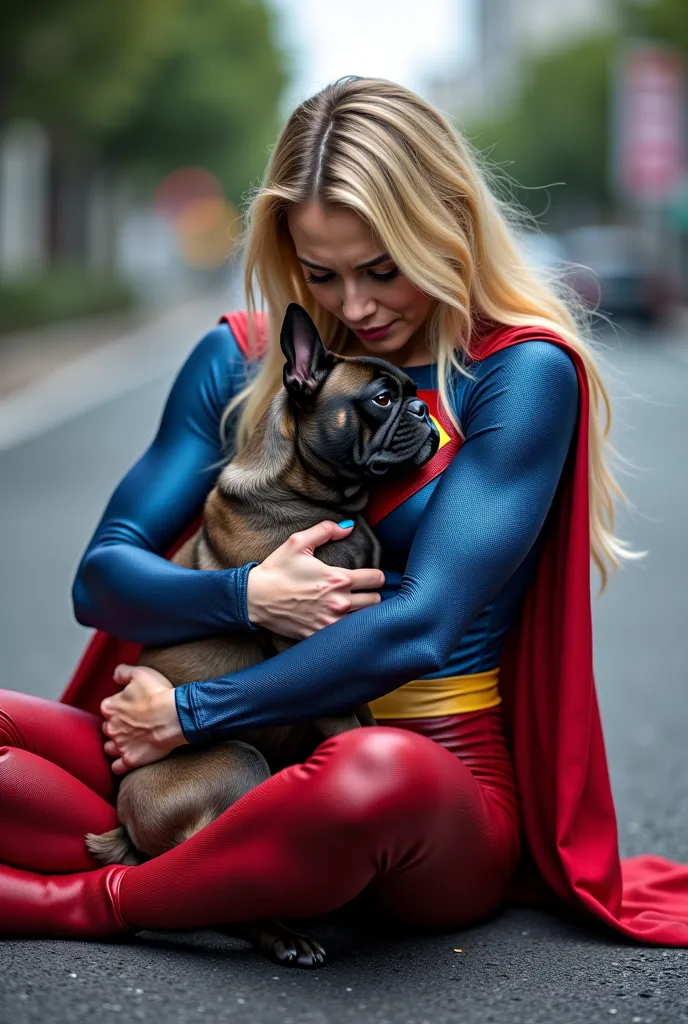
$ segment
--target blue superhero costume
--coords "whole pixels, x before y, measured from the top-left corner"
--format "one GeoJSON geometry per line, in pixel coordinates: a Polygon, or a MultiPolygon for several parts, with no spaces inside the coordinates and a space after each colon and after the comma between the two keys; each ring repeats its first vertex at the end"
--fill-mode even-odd
{"type": "MultiPolygon", "coordinates": [[[[538,556],[537,538],[553,498],[576,423],[579,395],[575,368],[566,353],[547,342],[534,340],[505,350],[471,367],[472,379],[456,374],[452,393],[465,441],[444,472],[406,500],[373,527],[382,545],[383,600],[316,633],[283,654],[231,676],[176,687],[177,708],[185,737],[193,743],[218,741],[243,728],[274,725],[316,717],[378,698],[411,679],[482,673],[498,665],[503,642],[538,556]]],[[[75,612],[80,622],[132,642],[165,646],[223,630],[252,629],[246,610],[246,576],[255,563],[219,572],[200,572],[175,566],[161,557],[184,527],[199,514],[223,459],[219,431],[221,411],[251,373],[227,324],[222,324],[206,335],[194,349],[175,381],[155,441],[114,492],[79,568],[74,585],[75,612]]],[[[405,368],[420,390],[436,388],[435,365],[405,368]]]]}
{"type": "MultiPolygon", "coordinates": [[[[141,643],[168,644],[226,629],[250,629],[245,604],[247,566],[221,573],[196,573],[173,566],[162,557],[194,521],[217,474],[219,414],[245,371],[231,331],[221,326],[198,344],[174,384],[157,438],[115,493],[79,570],[73,593],[79,618],[115,633],[97,632],[59,703],[0,690],[0,932],[96,938],[150,928],[189,928],[275,917],[294,918],[319,915],[359,897],[370,909],[411,925],[450,928],[477,921],[509,895],[521,851],[515,894],[568,912],[591,915],[633,938],[652,943],[688,946],[688,870],[663,858],[643,855],[621,863],[592,669],[588,432],[590,394],[585,361],[552,330],[498,327],[478,340],[472,380],[456,378],[451,392],[466,439],[437,477],[371,519],[383,545],[384,601],[346,617],[266,662],[219,680],[204,680],[174,690],[184,731],[191,743],[218,740],[242,729],[321,715],[364,701],[404,710],[396,699],[411,686],[411,706],[421,690],[495,675],[498,660],[501,706],[491,699],[475,712],[407,717],[330,737],[301,762],[276,772],[194,836],[141,866],[96,868],[83,843],[83,834],[116,827],[116,786],[104,752],[99,702],[114,691],[112,669],[121,661],[135,662],[141,643]]],[[[432,366],[410,371],[432,395],[432,366]]],[[[245,327],[245,316],[230,313],[230,322],[245,327]]]]}

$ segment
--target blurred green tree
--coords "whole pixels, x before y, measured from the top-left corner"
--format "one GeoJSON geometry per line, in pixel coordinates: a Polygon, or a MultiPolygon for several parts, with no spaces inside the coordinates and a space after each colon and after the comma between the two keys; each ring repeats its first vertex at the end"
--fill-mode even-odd
{"type": "Polygon", "coordinates": [[[49,249],[55,261],[88,259],[90,204],[95,180],[111,182],[117,168],[148,169],[155,177],[181,164],[199,164],[218,173],[228,196],[237,203],[252,179],[263,171],[268,147],[278,128],[278,101],[287,79],[286,61],[273,35],[274,14],[267,0],[120,0],[105,4],[86,0],[16,0],[0,14],[0,124],[17,116],[32,118],[43,124],[51,139],[51,208],[49,249]]]}
{"type": "Polygon", "coordinates": [[[609,65],[615,42],[614,37],[606,35],[587,39],[530,61],[524,72],[522,89],[515,106],[493,121],[465,126],[466,133],[475,146],[487,156],[488,162],[500,166],[523,187],[518,189],[517,200],[536,214],[542,213],[550,200],[556,209],[561,184],[566,185],[566,195],[597,204],[607,201],[609,65]]]}
{"type": "Polygon", "coordinates": [[[273,16],[265,4],[246,0],[186,0],[168,35],[167,53],[157,64],[140,95],[138,104],[130,119],[106,139],[107,156],[120,163],[146,164],[161,173],[183,164],[199,164],[217,173],[234,203],[239,201],[250,180],[262,173],[267,157],[267,149],[278,129],[278,101],[287,80],[286,62],[273,37],[273,16]]]}
{"type": "Polygon", "coordinates": [[[653,0],[649,2],[640,3],[636,0],[625,0],[623,6],[629,33],[668,42],[688,58],[688,11],[685,0],[653,0]]]}
{"type": "Polygon", "coordinates": [[[186,0],[119,0],[115,3],[99,4],[89,0],[33,0],[4,9],[0,18],[0,123],[12,117],[31,117],[75,140],[94,140],[123,124],[137,104],[142,86],[169,47],[170,29],[186,0]]]}
{"type": "Polygon", "coordinates": [[[494,120],[464,125],[467,135],[492,164],[506,172],[502,177],[503,188],[537,216],[552,202],[552,221],[560,211],[570,221],[573,205],[592,204],[599,209],[612,203],[608,168],[610,156],[612,64],[618,45],[624,37],[643,37],[667,42],[688,58],[688,20],[685,0],[618,0],[618,31],[584,39],[542,56],[529,59],[523,71],[522,87],[511,106],[494,120]]]}
{"type": "Polygon", "coordinates": [[[45,125],[62,154],[97,154],[124,164],[145,162],[162,171],[183,163],[201,163],[218,173],[235,200],[251,177],[263,169],[266,147],[277,131],[277,104],[287,78],[285,60],[273,36],[273,14],[262,0],[124,0],[102,5],[89,0],[32,0],[32,4],[14,5],[0,16],[0,122],[19,116],[33,117],[45,125]]]}

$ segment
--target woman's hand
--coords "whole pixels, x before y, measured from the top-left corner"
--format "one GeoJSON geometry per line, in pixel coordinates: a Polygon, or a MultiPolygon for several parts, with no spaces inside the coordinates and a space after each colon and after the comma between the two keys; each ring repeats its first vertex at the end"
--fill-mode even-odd
{"type": "Polygon", "coordinates": [[[253,625],[262,626],[277,634],[299,640],[336,621],[349,612],[379,603],[382,597],[377,592],[355,593],[351,591],[384,586],[385,576],[379,569],[347,569],[327,565],[312,554],[315,548],[331,540],[338,540],[348,536],[352,527],[342,528],[332,521],[326,520],[307,530],[294,533],[259,565],[249,571],[247,579],[247,603],[249,619],[253,625]]]}
{"type": "Polygon", "coordinates": [[[102,701],[99,709],[106,720],[101,727],[109,740],[105,742],[105,753],[116,758],[111,767],[115,774],[122,775],[132,769],[162,759],[176,747],[188,743],[181,730],[174,699],[174,688],[167,678],[153,669],[141,666],[118,665],[113,676],[114,681],[124,686],[123,691],[102,701]]]}

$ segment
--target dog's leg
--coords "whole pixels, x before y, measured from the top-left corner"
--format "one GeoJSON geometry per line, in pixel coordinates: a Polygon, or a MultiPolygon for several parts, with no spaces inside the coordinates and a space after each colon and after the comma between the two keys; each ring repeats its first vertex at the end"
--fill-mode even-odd
{"type": "Polygon", "coordinates": [[[321,718],[315,720],[314,724],[325,738],[363,726],[373,726],[377,724],[368,705],[364,704],[356,706],[353,711],[321,718]]]}
{"type": "MultiPolygon", "coordinates": [[[[325,739],[364,725],[375,725],[376,723],[367,705],[361,705],[350,712],[345,712],[317,719],[314,723],[325,739]]],[[[271,634],[271,641],[277,653],[281,653],[293,646],[296,641],[276,634],[271,634]]]]}
{"type": "Polygon", "coordinates": [[[221,933],[244,938],[259,952],[265,955],[273,962],[282,966],[315,969],[326,964],[327,954],[322,945],[316,940],[284,925],[275,919],[268,921],[241,923],[215,928],[221,933]]]}
{"type": "Polygon", "coordinates": [[[352,712],[329,716],[315,720],[314,724],[322,734],[326,738],[360,727],[361,724],[355,712],[352,712]]]}
{"type": "Polygon", "coordinates": [[[357,705],[354,709],[356,715],[361,725],[361,726],[368,727],[378,725],[370,709],[368,704],[363,704],[361,705],[357,705]]]}

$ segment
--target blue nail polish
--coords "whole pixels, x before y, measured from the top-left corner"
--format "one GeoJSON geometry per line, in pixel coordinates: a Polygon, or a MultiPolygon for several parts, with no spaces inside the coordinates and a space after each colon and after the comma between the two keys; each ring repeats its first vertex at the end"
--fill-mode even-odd
{"type": "Polygon", "coordinates": [[[338,525],[343,528],[347,528],[353,526],[354,526],[354,521],[350,519],[342,521],[338,523],[338,525]]]}

